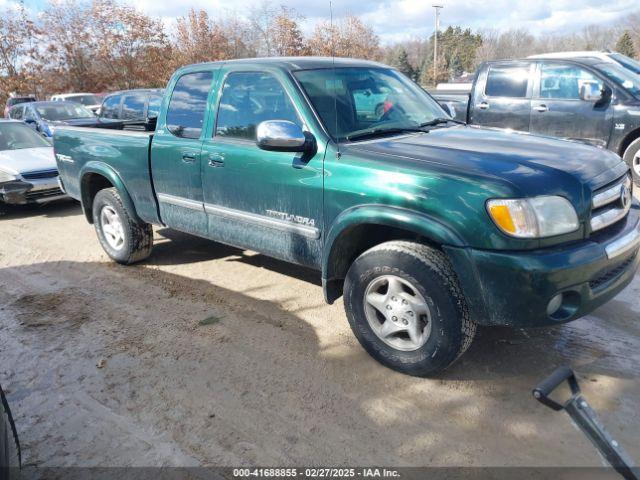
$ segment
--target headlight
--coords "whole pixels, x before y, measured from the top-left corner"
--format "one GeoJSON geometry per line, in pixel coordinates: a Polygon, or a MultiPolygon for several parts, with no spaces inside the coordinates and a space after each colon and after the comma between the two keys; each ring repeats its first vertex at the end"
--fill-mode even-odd
{"type": "Polygon", "coordinates": [[[0,183],[7,182],[9,182],[17,179],[17,176],[8,173],[2,170],[0,170],[0,183]]]}
{"type": "Polygon", "coordinates": [[[577,214],[574,208],[568,200],[559,196],[542,196],[533,198],[517,199],[495,199],[487,201],[487,209],[494,223],[505,233],[511,236],[521,238],[537,238],[548,237],[572,232],[577,230],[579,226],[577,214]]]}

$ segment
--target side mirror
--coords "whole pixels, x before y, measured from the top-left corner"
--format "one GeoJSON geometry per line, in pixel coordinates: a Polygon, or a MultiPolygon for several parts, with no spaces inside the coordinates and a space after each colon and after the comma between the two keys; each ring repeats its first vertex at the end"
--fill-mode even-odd
{"type": "Polygon", "coordinates": [[[596,82],[585,82],[580,86],[579,95],[581,100],[594,103],[597,103],[603,100],[605,89],[602,85],[596,82]]]}
{"type": "Polygon", "coordinates": [[[297,152],[305,152],[311,149],[313,144],[313,140],[305,134],[300,126],[290,121],[282,120],[268,120],[260,123],[257,128],[256,137],[256,142],[259,148],[270,151],[297,152]]]}

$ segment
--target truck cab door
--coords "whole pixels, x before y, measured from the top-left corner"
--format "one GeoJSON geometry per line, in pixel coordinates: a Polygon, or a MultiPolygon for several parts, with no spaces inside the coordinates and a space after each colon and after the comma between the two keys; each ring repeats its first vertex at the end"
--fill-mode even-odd
{"type": "Polygon", "coordinates": [[[208,219],[210,238],[303,265],[318,266],[321,258],[321,245],[324,143],[319,141],[316,150],[310,153],[303,153],[263,150],[256,145],[256,128],[261,122],[269,120],[289,120],[309,131],[301,109],[308,108],[287,76],[277,69],[243,66],[242,71],[230,66],[221,72],[216,113],[212,116],[210,136],[203,141],[202,157],[204,206],[208,219]]]}
{"type": "Polygon", "coordinates": [[[551,61],[540,62],[536,78],[531,116],[531,133],[581,141],[595,146],[606,147],[611,133],[614,115],[610,96],[599,102],[581,99],[580,91],[585,88],[604,91],[606,83],[589,70],[577,65],[551,61]]]}
{"type": "Polygon", "coordinates": [[[469,123],[488,127],[507,128],[520,131],[528,132],[530,124],[532,81],[534,64],[530,62],[508,62],[504,63],[493,63],[481,72],[475,83],[470,106],[469,123]]]}
{"type": "Polygon", "coordinates": [[[204,210],[202,189],[201,164],[202,137],[206,127],[208,98],[214,81],[215,71],[191,71],[173,79],[167,91],[169,97],[168,104],[159,117],[157,129],[151,144],[151,170],[162,222],[169,227],[196,234],[205,235],[207,231],[207,220],[204,210]]]}

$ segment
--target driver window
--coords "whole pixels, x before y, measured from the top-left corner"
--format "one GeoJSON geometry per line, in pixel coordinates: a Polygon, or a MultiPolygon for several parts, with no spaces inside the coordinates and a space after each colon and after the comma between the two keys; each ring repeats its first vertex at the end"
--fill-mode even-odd
{"type": "Polygon", "coordinates": [[[601,90],[604,84],[599,79],[589,72],[579,67],[571,65],[553,64],[545,64],[543,63],[541,67],[540,90],[540,98],[553,99],[579,100],[581,88],[596,84],[601,90]]]}
{"type": "Polygon", "coordinates": [[[219,105],[215,132],[215,136],[254,140],[256,136],[256,128],[259,123],[269,120],[287,120],[302,126],[291,100],[278,80],[271,74],[260,72],[236,72],[228,75],[224,84],[219,105]]]}
{"type": "Polygon", "coordinates": [[[29,107],[25,107],[24,116],[25,120],[36,120],[35,114],[34,114],[33,110],[29,107]]]}

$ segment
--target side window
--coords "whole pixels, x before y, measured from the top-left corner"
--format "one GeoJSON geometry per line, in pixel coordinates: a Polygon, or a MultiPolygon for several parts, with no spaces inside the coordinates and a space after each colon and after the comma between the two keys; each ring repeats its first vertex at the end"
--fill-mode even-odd
{"type": "Polygon", "coordinates": [[[9,113],[9,117],[12,119],[21,120],[23,117],[23,113],[24,107],[18,106],[20,107],[13,107],[9,113]]]}
{"type": "Polygon", "coordinates": [[[36,120],[36,117],[34,112],[32,108],[28,106],[25,106],[23,115],[25,120],[36,120]]]}
{"type": "Polygon", "coordinates": [[[228,75],[224,84],[218,110],[215,134],[217,136],[254,140],[256,136],[256,128],[259,123],[268,120],[288,120],[298,124],[301,124],[291,100],[278,80],[271,74],[259,72],[237,72],[228,75]]]}
{"type": "Polygon", "coordinates": [[[128,95],[124,97],[122,105],[122,120],[139,120],[144,118],[145,94],[135,94],[133,95],[128,95]]]}
{"type": "Polygon", "coordinates": [[[166,118],[167,129],[176,136],[186,138],[199,138],[202,130],[206,108],[207,100],[213,77],[213,72],[199,72],[186,74],[181,77],[175,85],[167,111],[166,118]]]}
{"type": "Polygon", "coordinates": [[[114,95],[106,98],[102,104],[100,116],[104,118],[117,119],[119,118],[119,112],[120,102],[122,97],[118,95],[114,95]]]}
{"type": "Polygon", "coordinates": [[[147,118],[156,118],[159,114],[161,104],[162,100],[162,96],[158,96],[152,94],[149,99],[147,111],[147,118]]]}
{"type": "Polygon", "coordinates": [[[489,70],[485,90],[486,95],[492,97],[525,98],[527,95],[527,89],[530,75],[529,70],[529,66],[492,66],[489,70]]]}
{"type": "Polygon", "coordinates": [[[595,84],[602,88],[604,84],[599,79],[589,72],[577,66],[569,65],[542,63],[540,73],[540,98],[553,99],[567,99],[576,100],[580,99],[580,91],[583,86],[595,84]]]}

